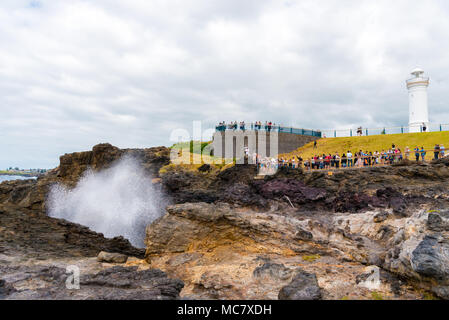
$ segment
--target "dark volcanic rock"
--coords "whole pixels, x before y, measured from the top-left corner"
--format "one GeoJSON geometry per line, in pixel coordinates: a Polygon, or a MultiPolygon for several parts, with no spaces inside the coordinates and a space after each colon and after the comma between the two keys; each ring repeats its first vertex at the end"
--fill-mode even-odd
{"type": "Polygon", "coordinates": [[[2,279],[0,279],[0,300],[3,299],[4,299],[9,295],[15,292],[16,291],[14,287],[9,283],[2,279]]]}
{"type": "Polygon", "coordinates": [[[407,206],[407,202],[405,198],[402,194],[395,190],[390,187],[388,187],[384,189],[377,190],[376,194],[380,199],[384,199],[393,210],[395,213],[402,214],[407,206]]]}
{"type": "Polygon", "coordinates": [[[272,179],[274,180],[262,181],[254,181],[254,186],[258,193],[263,197],[267,199],[281,199],[286,196],[289,198],[292,203],[303,204],[316,201],[323,200],[327,194],[326,190],[312,187],[308,187],[305,183],[299,180],[281,179],[272,179]]]}
{"type": "Polygon", "coordinates": [[[102,271],[94,275],[89,275],[82,277],[80,283],[81,287],[85,286],[89,287],[84,290],[100,291],[93,294],[95,298],[99,297],[105,299],[114,299],[112,300],[127,299],[151,300],[158,299],[174,299],[178,298],[180,292],[184,286],[183,282],[179,280],[174,280],[167,278],[166,274],[160,270],[154,269],[138,271],[138,267],[127,267],[117,266],[102,271]]]}
{"type": "Polygon", "coordinates": [[[321,299],[321,290],[318,284],[317,280],[316,275],[304,271],[300,269],[298,269],[296,274],[291,283],[281,289],[278,296],[279,300],[317,300],[321,299]]]}
{"type": "Polygon", "coordinates": [[[0,232],[0,242],[4,251],[13,254],[17,252],[21,252],[29,257],[69,257],[78,256],[93,257],[97,256],[100,251],[117,252],[131,256],[140,257],[144,257],[144,250],[133,247],[128,240],[120,236],[111,239],[107,239],[101,234],[92,231],[88,228],[80,225],[63,220],[49,217],[44,214],[38,214],[33,211],[24,208],[0,205],[4,213],[0,215],[0,226],[15,232],[0,232]]]}
{"type": "Polygon", "coordinates": [[[388,219],[389,215],[389,213],[385,211],[382,211],[382,212],[376,215],[375,215],[373,219],[375,223],[380,223],[388,219]]]}
{"type": "Polygon", "coordinates": [[[198,169],[198,171],[203,172],[208,172],[212,170],[211,166],[209,164],[205,164],[201,166],[198,169]]]}
{"type": "Polygon", "coordinates": [[[313,234],[311,232],[304,230],[300,228],[299,227],[295,235],[295,239],[301,240],[304,241],[309,241],[313,239],[313,234]]]}
{"type": "Polygon", "coordinates": [[[376,197],[372,197],[365,194],[346,192],[340,192],[336,197],[333,202],[332,206],[334,211],[339,212],[350,212],[355,213],[368,208],[371,206],[378,207],[382,207],[382,203],[376,197]]]}
{"type": "Polygon", "coordinates": [[[439,212],[433,212],[429,213],[427,223],[427,228],[430,230],[438,232],[447,231],[449,231],[449,211],[443,211],[439,212]]]}
{"type": "Polygon", "coordinates": [[[218,187],[225,184],[234,183],[245,183],[245,184],[254,179],[255,175],[257,175],[257,170],[256,166],[252,165],[236,165],[232,167],[220,172],[217,177],[217,181],[216,183],[218,187]]]}
{"type": "Polygon", "coordinates": [[[53,266],[45,267],[35,266],[33,267],[18,267],[2,268],[8,281],[0,279],[0,298],[7,299],[76,299],[119,300],[123,299],[130,300],[150,300],[173,299],[179,298],[179,294],[184,285],[182,281],[167,278],[165,273],[157,269],[138,271],[138,267],[124,267],[118,266],[107,269],[94,274],[81,275],[79,283],[79,289],[68,289],[66,285],[68,279],[70,284],[73,284],[73,279],[69,279],[70,273],[66,273],[65,269],[53,266]],[[25,286],[34,286],[33,290],[21,289],[25,286]]]}
{"type": "Polygon", "coordinates": [[[238,183],[229,186],[225,189],[219,192],[220,200],[225,202],[244,205],[253,206],[261,208],[266,208],[268,203],[267,199],[260,195],[256,193],[252,187],[248,185],[238,183]]]}
{"type": "Polygon", "coordinates": [[[426,236],[412,253],[412,266],[415,271],[421,275],[441,280],[447,280],[449,273],[449,239],[440,240],[436,237],[432,236],[426,236]]]}

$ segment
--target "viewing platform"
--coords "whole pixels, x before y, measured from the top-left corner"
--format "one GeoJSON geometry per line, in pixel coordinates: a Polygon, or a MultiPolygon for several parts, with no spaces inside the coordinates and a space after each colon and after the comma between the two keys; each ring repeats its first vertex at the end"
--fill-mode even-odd
{"type": "Polygon", "coordinates": [[[274,126],[264,125],[258,126],[252,123],[248,125],[245,125],[243,129],[238,125],[233,127],[232,125],[216,126],[216,132],[235,131],[246,131],[250,130],[253,131],[274,132],[292,134],[308,136],[316,137],[321,138],[323,133],[319,130],[315,130],[299,128],[279,126],[275,125],[274,126]]]}

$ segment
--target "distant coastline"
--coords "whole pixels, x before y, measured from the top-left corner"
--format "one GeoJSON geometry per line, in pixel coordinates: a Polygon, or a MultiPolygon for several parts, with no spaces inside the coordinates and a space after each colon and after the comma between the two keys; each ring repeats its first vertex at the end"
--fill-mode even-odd
{"type": "Polygon", "coordinates": [[[43,174],[37,173],[22,172],[0,171],[0,176],[13,176],[30,177],[38,177],[43,174]]]}

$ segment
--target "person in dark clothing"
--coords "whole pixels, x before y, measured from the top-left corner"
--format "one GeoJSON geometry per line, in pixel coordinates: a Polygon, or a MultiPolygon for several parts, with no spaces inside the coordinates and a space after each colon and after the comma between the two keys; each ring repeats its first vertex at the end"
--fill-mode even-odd
{"type": "Polygon", "coordinates": [[[419,162],[420,152],[419,147],[415,147],[417,148],[414,148],[416,160],[416,162],[419,162]]]}
{"type": "Polygon", "coordinates": [[[422,160],[422,162],[425,162],[426,151],[425,150],[423,146],[422,146],[420,151],[422,160]]]}
{"type": "Polygon", "coordinates": [[[440,149],[440,148],[439,144],[436,144],[434,150],[434,159],[437,160],[439,159],[440,149]]]}
{"type": "Polygon", "coordinates": [[[314,149],[318,148],[317,147],[317,142],[315,139],[314,144],[314,149]]]}

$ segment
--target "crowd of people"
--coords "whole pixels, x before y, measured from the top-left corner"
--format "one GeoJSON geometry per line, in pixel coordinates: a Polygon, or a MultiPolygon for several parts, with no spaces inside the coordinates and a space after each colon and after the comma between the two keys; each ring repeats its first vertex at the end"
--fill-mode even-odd
{"type": "MultiPolygon", "coordinates": [[[[222,132],[227,130],[231,130],[235,131],[239,129],[243,131],[247,131],[247,126],[244,121],[239,122],[235,121],[227,124],[224,120],[223,122],[221,122],[216,126],[216,130],[222,132]]],[[[254,121],[256,122],[250,124],[251,128],[251,130],[260,130],[264,129],[264,130],[269,132],[275,129],[276,128],[276,124],[274,122],[270,121],[265,121],[265,125],[264,123],[263,125],[261,121],[254,121]]]]}
{"type": "Polygon", "coordinates": [[[221,122],[216,126],[216,130],[219,131],[233,130],[235,131],[236,130],[239,128],[241,129],[239,130],[245,131],[246,129],[246,125],[244,121],[242,121],[239,123],[236,121],[232,122],[232,121],[228,124],[224,121],[222,122],[221,122]]]}
{"type": "MultiPolygon", "coordinates": [[[[408,146],[403,150],[392,144],[391,148],[386,150],[371,152],[373,151],[364,151],[360,150],[354,153],[349,150],[341,153],[337,152],[325,154],[318,154],[310,158],[304,159],[298,155],[291,157],[281,157],[277,159],[270,157],[261,157],[254,153],[252,161],[258,166],[259,170],[265,173],[275,172],[278,168],[287,167],[294,169],[299,168],[303,168],[308,171],[315,170],[324,170],[346,168],[356,168],[369,167],[381,165],[389,165],[400,162],[404,160],[413,160],[413,153],[417,162],[425,162],[428,150],[423,147],[416,146],[412,151],[408,146]]],[[[437,144],[433,149],[434,155],[434,159],[439,159],[447,156],[445,152],[445,146],[437,144]]]]}

